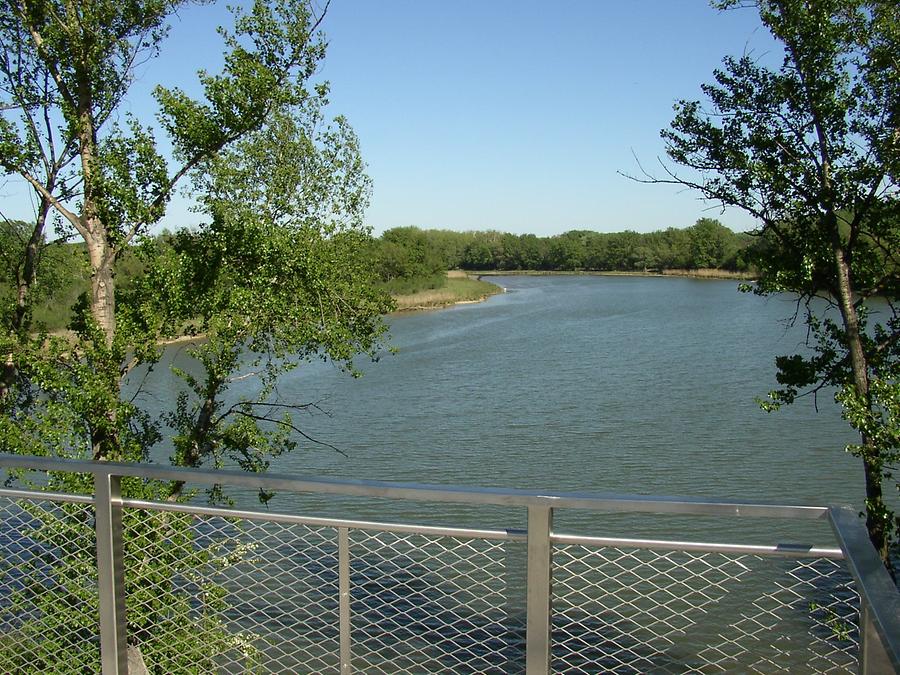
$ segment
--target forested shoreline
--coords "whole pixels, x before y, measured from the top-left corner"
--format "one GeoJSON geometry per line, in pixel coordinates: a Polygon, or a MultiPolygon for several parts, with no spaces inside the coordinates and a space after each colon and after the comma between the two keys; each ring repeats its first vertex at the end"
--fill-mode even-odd
{"type": "Polygon", "coordinates": [[[763,242],[747,233],[735,233],[714,219],[703,218],[688,228],[671,228],[642,234],[631,230],[609,233],[578,229],[545,238],[530,234],[519,235],[492,230],[463,232],[405,227],[391,228],[373,243],[378,276],[392,294],[417,292],[432,283],[439,288],[443,283],[445,271],[451,269],[471,271],[606,272],[664,272],[668,270],[720,269],[735,272],[751,272],[754,252],[763,242]]]}
{"type": "MultiPolygon", "coordinates": [[[[412,227],[393,228],[364,242],[364,256],[369,260],[381,287],[395,297],[447,288],[447,270],[483,271],[592,272],[656,272],[709,269],[744,272],[750,269],[756,239],[749,234],[733,232],[716,220],[703,218],[688,228],[671,228],[648,233],[629,231],[604,233],[588,230],[572,230],[559,235],[541,237],[531,234],[520,235],[492,230],[463,232],[412,227]]],[[[44,297],[33,307],[36,321],[51,330],[66,328],[78,299],[90,289],[90,265],[83,243],[52,242],[43,246],[42,263],[44,297]]],[[[144,272],[138,247],[130,247],[117,260],[115,270],[117,285],[124,292],[144,272]]],[[[30,224],[6,221],[3,225],[3,250],[10,253],[24,247],[30,224]]],[[[166,231],[141,244],[164,249],[171,245],[174,235],[166,231]]],[[[0,291],[4,298],[14,292],[14,273],[0,284],[0,291]]]]}

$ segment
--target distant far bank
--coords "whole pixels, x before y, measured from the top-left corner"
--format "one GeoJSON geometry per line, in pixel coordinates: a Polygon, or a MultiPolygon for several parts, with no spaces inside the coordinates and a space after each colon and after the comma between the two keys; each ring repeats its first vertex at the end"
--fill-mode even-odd
{"type": "Polygon", "coordinates": [[[537,270],[489,270],[468,272],[472,276],[478,278],[496,276],[571,276],[575,275],[598,276],[623,276],[656,277],[667,276],[712,279],[741,280],[752,280],[757,277],[754,273],[743,271],[736,271],[714,268],[701,268],[697,269],[676,269],[633,271],[559,271],[537,270]]]}
{"type": "Polygon", "coordinates": [[[505,292],[504,288],[483,279],[483,277],[522,276],[622,276],[651,277],[680,277],[706,279],[718,279],[748,281],[754,279],[755,275],[751,273],[711,268],[699,269],[670,269],[659,271],[559,271],[537,270],[495,270],[473,271],[453,270],[446,272],[446,282],[438,288],[431,288],[411,293],[393,294],[396,305],[396,312],[406,312],[439,309],[459,304],[475,303],[484,301],[493,295],[505,292]]]}

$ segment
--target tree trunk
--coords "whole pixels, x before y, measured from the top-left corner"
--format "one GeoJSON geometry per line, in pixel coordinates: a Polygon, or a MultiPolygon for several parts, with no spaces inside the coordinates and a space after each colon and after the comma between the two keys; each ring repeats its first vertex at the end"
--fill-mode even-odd
{"type": "Polygon", "coordinates": [[[111,344],[115,331],[115,297],[112,265],[115,258],[115,250],[109,239],[111,233],[101,219],[98,200],[101,176],[97,163],[98,157],[98,146],[95,123],[91,72],[78,72],[78,90],[77,101],[80,127],[78,131],[79,152],[83,182],[83,198],[82,213],[77,227],[86,242],[91,268],[91,314],[105,335],[107,344],[111,344]]]}
{"type": "Polygon", "coordinates": [[[38,213],[37,220],[26,248],[22,277],[17,288],[17,304],[12,329],[17,332],[23,328],[27,310],[28,296],[37,279],[38,260],[47,216],[51,207],[50,203],[44,197],[41,201],[41,207],[38,213]]]}
{"type": "MultiPolygon", "coordinates": [[[[853,300],[852,283],[850,276],[850,266],[835,225],[835,242],[833,247],[837,282],[838,300],[848,347],[854,386],[858,395],[866,398],[867,406],[871,407],[869,395],[868,365],[859,328],[858,314],[853,300]]],[[[889,553],[889,541],[885,518],[886,508],[883,497],[881,461],[879,451],[867,434],[860,432],[861,439],[866,491],[866,525],[870,540],[887,568],[893,574],[889,553]]]]}
{"type": "MultiPolygon", "coordinates": [[[[16,298],[16,307],[10,328],[10,334],[17,334],[25,327],[28,305],[28,297],[36,281],[40,250],[47,216],[51,207],[50,203],[46,198],[42,198],[40,208],[37,214],[36,222],[26,247],[22,275],[18,282],[16,298]]],[[[4,398],[12,388],[15,382],[17,372],[13,354],[9,352],[0,369],[0,399],[4,398]]],[[[51,190],[53,185],[51,181],[51,190]]]]}
{"type": "Polygon", "coordinates": [[[148,675],[149,671],[145,663],[139,646],[133,645],[127,645],[127,675],[148,675]]]}
{"type": "MultiPolygon", "coordinates": [[[[209,449],[210,442],[209,438],[213,425],[213,419],[217,406],[217,397],[222,383],[219,379],[208,382],[205,402],[200,410],[191,433],[185,452],[178,466],[195,468],[200,466],[203,457],[209,449]]],[[[167,501],[175,502],[180,499],[185,483],[184,481],[176,481],[171,484],[167,501]]]]}
{"type": "Polygon", "coordinates": [[[14,384],[17,372],[15,367],[14,354],[11,352],[7,354],[0,368],[0,402],[9,394],[14,384]]]}
{"type": "Polygon", "coordinates": [[[91,269],[91,299],[90,306],[92,316],[105,335],[107,344],[111,344],[115,331],[115,291],[113,273],[113,262],[116,254],[109,243],[105,230],[99,222],[93,222],[87,228],[92,234],[86,241],[91,269]]]}
{"type": "MultiPolygon", "coordinates": [[[[863,460],[864,464],[865,482],[867,499],[866,510],[866,526],[869,534],[870,540],[890,573],[893,577],[895,573],[890,557],[890,542],[887,531],[887,522],[888,512],[883,500],[881,463],[877,460],[873,461],[867,455],[863,460]]],[[[871,449],[868,439],[863,434],[863,445],[871,449]]]]}

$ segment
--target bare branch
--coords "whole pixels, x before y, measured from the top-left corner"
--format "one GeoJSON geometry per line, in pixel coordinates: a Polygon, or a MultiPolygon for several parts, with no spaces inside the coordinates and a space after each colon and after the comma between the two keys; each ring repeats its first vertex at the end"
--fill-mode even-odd
{"type": "Polygon", "coordinates": [[[237,409],[229,411],[236,414],[258,421],[269,422],[290,429],[312,443],[331,449],[345,457],[345,458],[350,456],[339,448],[331,444],[314,438],[309,435],[291,423],[284,420],[274,419],[268,417],[264,415],[257,415],[237,409]]]}
{"type": "Polygon", "coordinates": [[[77,215],[70,211],[53,195],[48,191],[47,187],[33,176],[26,170],[23,169],[18,172],[22,177],[34,187],[36,191],[50,203],[64,217],[77,229],[82,236],[87,236],[87,231],[83,228],[77,215]]]}

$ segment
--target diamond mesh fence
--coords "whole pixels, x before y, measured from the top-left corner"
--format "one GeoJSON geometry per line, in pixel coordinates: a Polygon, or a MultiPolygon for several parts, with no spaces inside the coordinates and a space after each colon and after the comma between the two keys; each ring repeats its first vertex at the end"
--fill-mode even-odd
{"type": "Polygon", "coordinates": [[[0,496],[0,671],[7,673],[73,673],[100,672],[99,618],[93,505],[81,503],[55,503],[44,500],[15,500],[0,496]]]}
{"type": "Polygon", "coordinates": [[[337,536],[334,528],[156,512],[136,512],[126,522],[126,603],[130,634],[139,645],[144,663],[166,673],[181,672],[333,672],[339,669],[337,536]]]}
{"type": "Polygon", "coordinates": [[[794,559],[732,554],[566,545],[556,547],[554,557],[553,647],[552,668],[557,673],[657,673],[774,672],[849,673],[857,670],[859,600],[843,561],[824,558],[794,559]]]}
{"type": "MultiPolygon", "coordinates": [[[[308,673],[339,672],[340,666],[338,532],[335,528],[145,511],[143,519],[126,518],[126,581],[129,634],[140,646],[145,664],[169,673],[190,671],[308,673]]],[[[524,609],[519,596],[510,598],[503,541],[349,530],[350,631],[353,671],[369,673],[506,673],[520,671],[524,662],[524,609]]]]}
{"type": "MultiPolygon", "coordinates": [[[[123,511],[128,643],[153,673],[325,673],[341,671],[342,584],[346,651],[353,671],[368,673],[511,673],[524,672],[526,547],[521,539],[418,532],[303,524],[126,507],[123,511]]],[[[859,601],[843,560],[796,558],[556,543],[553,549],[551,670],[562,673],[856,672],[859,601]]],[[[65,673],[99,672],[98,601],[93,505],[0,497],[0,672],[65,673]]]]}
{"type": "Polygon", "coordinates": [[[434,672],[471,673],[510,673],[522,671],[524,663],[524,610],[521,600],[522,590],[509,582],[518,575],[508,572],[510,567],[522,568],[521,546],[493,540],[357,531],[351,540],[352,564],[351,580],[354,653],[354,667],[365,673],[411,673],[434,672]]]}

